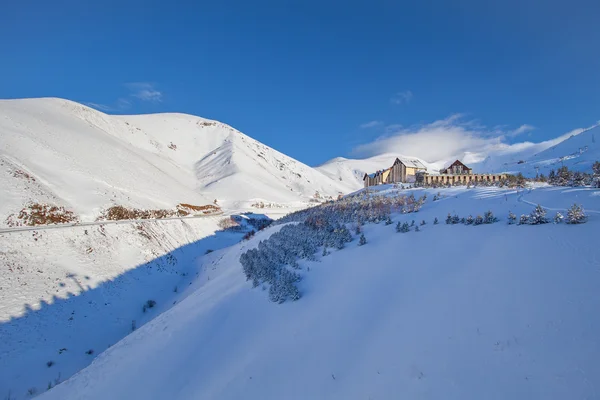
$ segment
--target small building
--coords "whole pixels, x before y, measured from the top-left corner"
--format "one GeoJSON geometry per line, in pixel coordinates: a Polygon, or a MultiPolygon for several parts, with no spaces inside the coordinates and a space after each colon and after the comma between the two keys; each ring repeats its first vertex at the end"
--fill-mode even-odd
{"type": "Polygon", "coordinates": [[[427,168],[417,159],[402,158],[398,157],[390,168],[377,171],[371,174],[365,174],[363,178],[364,187],[367,187],[381,184],[404,183],[415,182],[418,174],[427,172],[427,168]]]}
{"type": "Polygon", "coordinates": [[[419,177],[419,182],[425,185],[466,185],[479,182],[496,183],[506,180],[507,174],[473,174],[472,169],[468,167],[460,161],[457,160],[448,167],[441,170],[439,175],[432,175],[426,174],[419,177]]]}
{"type": "Polygon", "coordinates": [[[465,174],[468,175],[472,174],[472,169],[468,167],[460,161],[456,159],[456,161],[452,163],[449,167],[440,171],[440,174],[461,175],[465,174]]]}

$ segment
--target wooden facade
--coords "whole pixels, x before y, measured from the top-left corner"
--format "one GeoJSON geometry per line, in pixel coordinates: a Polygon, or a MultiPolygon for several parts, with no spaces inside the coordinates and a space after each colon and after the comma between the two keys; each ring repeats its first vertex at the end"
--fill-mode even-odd
{"type": "Polygon", "coordinates": [[[416,182],[418,173],[426,173],[427,169],[420,161],[413,159],[404,159],[396,158],[396,159],[391,167],[384,170],[380,170],[371,174],[365,174],[363,178],[364,183],[364,187],[367,187],[382,184],[403,183],[416,182]]]}

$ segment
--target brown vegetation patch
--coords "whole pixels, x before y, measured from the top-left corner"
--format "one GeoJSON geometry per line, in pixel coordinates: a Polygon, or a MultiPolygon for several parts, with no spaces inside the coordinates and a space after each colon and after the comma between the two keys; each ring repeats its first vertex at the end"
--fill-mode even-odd
{"type": "Polygon", "coordinates": [[[73,212],[68,210],[61,206],[57,206],[40,203],[30,203],[20,211],[18,215],[12,214],[7,217],[6,222],[9,227],[20,226],[33,226],[55,224],[71,223],[78,222],[78,218],[73,212]]]}
{"type": "Polygon", "coordinates": [[[212,205],[197,206],[189,204],[182,203],[177,205],[175,209],[143,209],[129,208],[122,206],[114,206],[104,210],[98,218],[98,220],[127,220],[150,219],[160,219],[174,217],[181,217],[191,215],[211,215],[220,213],[222,211],[219,207],[212,205]]]}
{"type": "Polygon", "coordinates": [[[185,203],[181,203],[176,206],[178,215],[183,216],[192,214],[197,215],[208,215],[217,214],[221,212],[220,207],[213,205],[208,205],[198,206],[190,204],[185,203]]]}
{"type": "Polygon", "coordinates": [[[36,180],[35,178],[26,172],[21,170],[16,170],[12,173],[14,177],[24,179],[30,182],[35,182],[36,180]]]}

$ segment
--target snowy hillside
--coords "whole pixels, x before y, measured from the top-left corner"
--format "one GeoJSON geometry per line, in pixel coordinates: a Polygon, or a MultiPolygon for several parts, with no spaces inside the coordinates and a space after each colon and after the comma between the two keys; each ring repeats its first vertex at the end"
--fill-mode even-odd
{"type": "MultiPolygon", "coordinates": [[[[363,187],[363,178],[365,173],[370,173],[391,167],[397,157],[403,158],[416,159],[415,157],[408,157],[397,154],[384,154],[364,159],[351,159],[340,157],[330,160],[315,168],[335,181],[339,181],[343,185],[347,192],[351,192],[359,189],[363,187]]],[[[443,167],[443,163],[427,163],[421,159],[417,159],[427,167],[428,171],[436,173],[443,167]]]]}
{"type": "Polygon", "coordinates": [[[452,399],[572,399],[595,398],[600,391],[600,333],[599,257],[594,235],[600,228],[600,190],[543,188],[527,191],[493,188],[441,189],[441,200],[431,201],[437,190],[410,190],[402,193],[427,194],[429,198],[417,214],[392,214],[393,224],[366,224],[363,228],[368,243],[357,247],[357,237],[344,248],[312,261],[300,261],[302,299],[282,304],[270,303],[266,292],[246,281],[239,261],[240,255],[274,233],[280,225],[260,232],[251,240],[202,257],[202,265],[209,266],[210,278],[197,280],[194,291],[176,305],[104,352],[87,368],[39,397],[43,399],[258,399],[389,399],[393,398],[452,399]],[[508,210],[516,214],[529,213],[538,202],[551,210],[564,210],[576,201],[588,209],[589,221],[581,225],[506,225],[508,210]],[[446,214],[476,215],[491,209],[502,221],[487,226],[444,225],[446,214]],[[396,233],[395,222],[426,221],[419,232],[396,233]]]}
{"type": "Polygon", "coordinates": [[[0,100],[0,226],[6,225],[6,216],[17,213],[29,202],[63,206],[82,221],[93,221],[102,210],[116,205],[149,209],[171,209],[181,203],[199,206],[210,204],[217,199],[220,206],[233,208],[248,207],[257,202],[292,205],[296,207],[307,204],[317,191],[323,196],[337,196],[344,187],[311,168],[274,150],[222,123],[184,114],[161,114],[130,116],[111,116],[74,102],[55,98],[0,100]]]}
{"type": "Polygon", "coordinates": [[[507,155],[493,154],[480,163],[472,165],[476,171],[522,173],[526,176],[532,177],[539,173],[547,176],[551,169],[555,170],[564,165],[571,170],[591,173],[593,162],[600,161],[600,126],[596,126],[573,135],[549,147],[544,145],[540,151],[540,146],[533,146],[521,152],[507,155]]]}

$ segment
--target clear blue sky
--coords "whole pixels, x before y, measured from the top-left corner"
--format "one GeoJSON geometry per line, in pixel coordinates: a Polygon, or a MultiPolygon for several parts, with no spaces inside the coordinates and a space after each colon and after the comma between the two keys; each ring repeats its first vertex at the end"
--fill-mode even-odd
{"type": "Polygon", "coordinates": [[[0,9],[0,98],[56,96],[97,105],[114,113],[183,112],[220,120],[271,146],[312,166],[335,156],[351,154],[352,149],[381,135],[386,125],[427,123],[463,112],[488,126],[505,125],[514,129],[525,123],[537,127],[526,139],[540,141],[600,120],[600,2],[596,0],[450,1],[221,1],[57,1],[5,1],[0,9]],[[368,129],[359,126],[372,120],[385,123],[368,129]]]}

